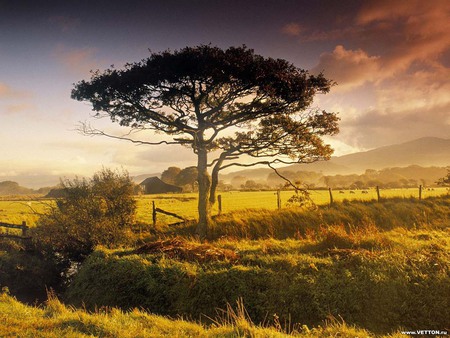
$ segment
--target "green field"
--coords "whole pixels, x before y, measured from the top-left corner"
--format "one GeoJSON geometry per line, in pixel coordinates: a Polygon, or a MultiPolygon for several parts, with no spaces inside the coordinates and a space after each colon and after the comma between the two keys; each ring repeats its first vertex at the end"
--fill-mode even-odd
{"type": "MultiPolygon", "coordinates": [[[[190,193],[188,194],[178,194],[144,195],[138,197],[138,220],[147,224],[152,224],[152,202],[155,202],[155,207],[175,213],[188,219],[192,219],[196,218],[197,212],[197,193],[190,193]]],[[[220,192],[222,199],[222,213],[229,213],[237,210],[252,209],[264,209],[273,210],[277,209],[277,196],[275,191],[256,191],[252,192],[236,191],[220,192]]],[[[338,202],[345,200],[362,200],[366,201],[377,199],[377,194],[375,189],[369,189],[366,193],[356,190],[355,191],[345,190],[341,193],[338,191],[332,191],[334,201],[338,202]]],[[[381,198],[401,197],[406,198],[418,198],[419,190],[411,188],[412,189],[394,189],[380,190],[381,198]]],[[[329,203],[330,199],[328,190],[310,190],[310,196],[314,203],[318,205],[324,205],[329,203]]],[[[424,189],[422,193],[423,198],[443,195],[447,193],[446,188],[435,188],[431,190],[424,189]]],[[[176,218],[157,213],[157,224],[163,224],[177,222],[176,218]]],[[[281,200],[282,208],[290,207],[286,201],[294,194],[293,191],[281,191],[281,200]]],[[[218,214],[218,206],[217,202],[212,211],[213,216],[218,214]]]]}
{"type": "MultiPolygon", "coordinates": [[[[140,223],[152,224],[152,201],[156,207],[179,215],[187,219],[193,219],[197,217],[197,193],[186,193],[184,194],[170,194],[142,195],[137,198],[137,218],[140,223]]],[[[35,225],[40,213],[44,212],[53,201],[33,196],[26,198],[3,197],[0,201],[0,222],[20,224],[25,220],[29,226],[35,225]]],[[[222,212],[227,213],[238,210],[249,209],[262,209],[275,210],[277,206],[277,197],[275,191],[256,191],[252,192],[236,191],[220,192],[222,199],[222,212]]],[[[370,200],[377,199],[376,189],[370,189],[365,193],[360,190],[354,190],[332,191],[335,202],[346,200],[370,200]]],[[[409,198],[418,198],[419,191],[417,187],[408,189],[393,189],[379,190],[382,198],[400,197],[409,198]]],[[[310,196],[314,203],[318,205],[328,204],[330,199],[328,190],[310,190],[310,196]]],[[[423,198],[443,195],[449,192],[446,188],[433,188],[433,190],[424,189],[422,193],[423,198]]],[[[157,224],[169,224],[179,221],[175,218],[157,213],[157,224]]],[[[289,207],[287,200],[293,195],[293,191],[281,191],[281,200],[282,208],[289,207]]],[[[217,202],[212,211],[213,216],[219,213],[217,202]]]]}

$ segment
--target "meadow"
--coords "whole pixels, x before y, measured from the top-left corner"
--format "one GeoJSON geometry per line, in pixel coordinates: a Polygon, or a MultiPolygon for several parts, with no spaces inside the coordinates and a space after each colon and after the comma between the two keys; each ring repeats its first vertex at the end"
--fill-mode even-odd
{"type": "MultiPolygon", "coordinates": [[[[179,215],[187,219],[195,219],[197,215],[197,193],[169,194],[141,195],[136,197],[137,203],[137,221],[142,224],[152,224],[152,202],[155,202],[156,207],[179,215]]],[[[0,222],[20,224],[25,220],[29,226],[35,225],[40,213],[44,213],[47,208],[52,205],[52,201],[38,196],[20,197],[10,197],[4,196],[0,201],[0,222]]],[[[222,214],[247,209],[258,209],[277,210],[277,195],[275,191],[230,191],[218,193],[222,196],[222,214]]],[[[345,200],[353,200],[368,201],[377,199],[376,189],[368,189],[366,194],[359,190],[352,190],[332,191],[334,202],[341,202],[345,200]]],[[[407,189],[380,189],[381,198],[391,198],[395,197],[408,198],[418,198],[419,192],[418,188],[411,188],[407,189]]],[[[310,190],[310,196],[315,205],[329,205],[330,199],[328,190],[310,190]]],[[[432,190],[424,189],[422,193],[422,198],[445,195],[449,192],[446,188],[433,188],[432,190]]],[[[157,224],[161,225],[174,223],[180,221],[175,218],[162,214],[157,215],[157,224]]],[[[288,200],[294,195],[293,191],[281,191],[281,202],[282,208],[289,207],[288,200]]],[[[218,204],[216,203],[212,211],[213,216],[218,214],[218,204]]]]}

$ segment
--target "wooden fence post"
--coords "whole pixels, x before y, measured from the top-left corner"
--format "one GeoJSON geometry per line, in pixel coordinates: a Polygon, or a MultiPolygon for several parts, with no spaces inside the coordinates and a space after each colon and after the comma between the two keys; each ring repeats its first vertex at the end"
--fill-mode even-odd
{"type": "Polygon", "coordinates": [[[332,205],[334,201],[333,200],[332,189],[330,186],[328,190],[329,190],[330,201],[330,205],[332,205]]]}
{"type": "Polygon", "coordinates": [[[419,185],[419,201],[423,200],[422,199],[422,185],[419,185]]]}
{"type": "Polygon", "coordinates": [[[279,211],[281,208],[281,195],[280,190],[277,190],[277,207],[279,211]]]}
{"type": "Polygon", "coordinates": [[[220,194],[217,196],[218,202],[218,208],[219,210],[218,209],[219,216],[222,212],[222,197],[220,194]]]}
{"type": "Polygon", "coordinates": [[[22,237],[26,237],[27,233],[28,227],[26,224],[26,221],[23,221],[22,224],[22,237]]]}
{"type": "Polygon", "coordinates": [[[380,202],[380,193],[379,186],[376,186],[377,198],[378,202],[380,202]]]}
{"type": "Polygon", "coordinates": [[[156,212],[155,201],[152,201],[152,214],[153,226],[157,225],[156,224],[156,212]]]}

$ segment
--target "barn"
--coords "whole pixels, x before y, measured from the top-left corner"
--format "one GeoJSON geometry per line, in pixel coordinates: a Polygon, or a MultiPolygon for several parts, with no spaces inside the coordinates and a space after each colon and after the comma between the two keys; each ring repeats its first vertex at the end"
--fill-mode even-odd
{"type": "Polygon", "coordinates": [[[165,183],[157,177],[153,177],[149,177],[139,184],[143,189],[143,193],[146,194],[155,194],[173,192],[182,192],[182,188],[180,187],[165,183]]]}

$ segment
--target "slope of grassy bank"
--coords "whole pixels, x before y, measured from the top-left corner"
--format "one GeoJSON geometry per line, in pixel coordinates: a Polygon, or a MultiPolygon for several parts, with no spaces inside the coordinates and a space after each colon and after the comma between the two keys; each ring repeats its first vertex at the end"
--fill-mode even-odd
{"type": "Polygon", "coordinates": [[[256,323],[271,322],[275,319],[316,326],[331,316],[376,333],[388,333],[402,328],[415,329],[430,327],[443,329],[447,327],[450,289],[449,262],[450,243],[448,230],[412,230],[398,229],[381,233],[372,228],[347,231],[342,225],[322,229],[307,239],[299,240],[222,240],[212,244],[201,244],[178,239],[148,246],[149,252],[97,250],[83,265],[67,293],[67,300],[74,305],[93,309],[97,306],[118,306],[124,309],[142,307],[154,313],[173,316],[180,315],[196,320],[208,320],[204,315],[213,317],[217,308],[223,308],[241,297],[250,316],[256,323]]]}
{"type": "Polygon", "coordinates": [[[93,313],[66,307],[56,299],[50,299],[45,306],[38,308],[24,305],[6,294],[0,294],[0,337],[32,337],[53,338],[70,337],[74,338],[91,337],[121,337],[125,338],[164,337],[217,337],[271,337],[275,338],[288,337],[334,337],[339,336],[350,337],[372,337],[367,331],[350,327],[344,324],[336,324],[310,329],[304,326],[288,328],[276,327],[263,327],[254,325],[246,315],[244,309],[240,312],[230,309],[212,325],[207,327],[198,323],[191,322],[181,319],[175,320],[153,315],[137,309],[126,312],[116,309],[109,309],[93,313]]]}

